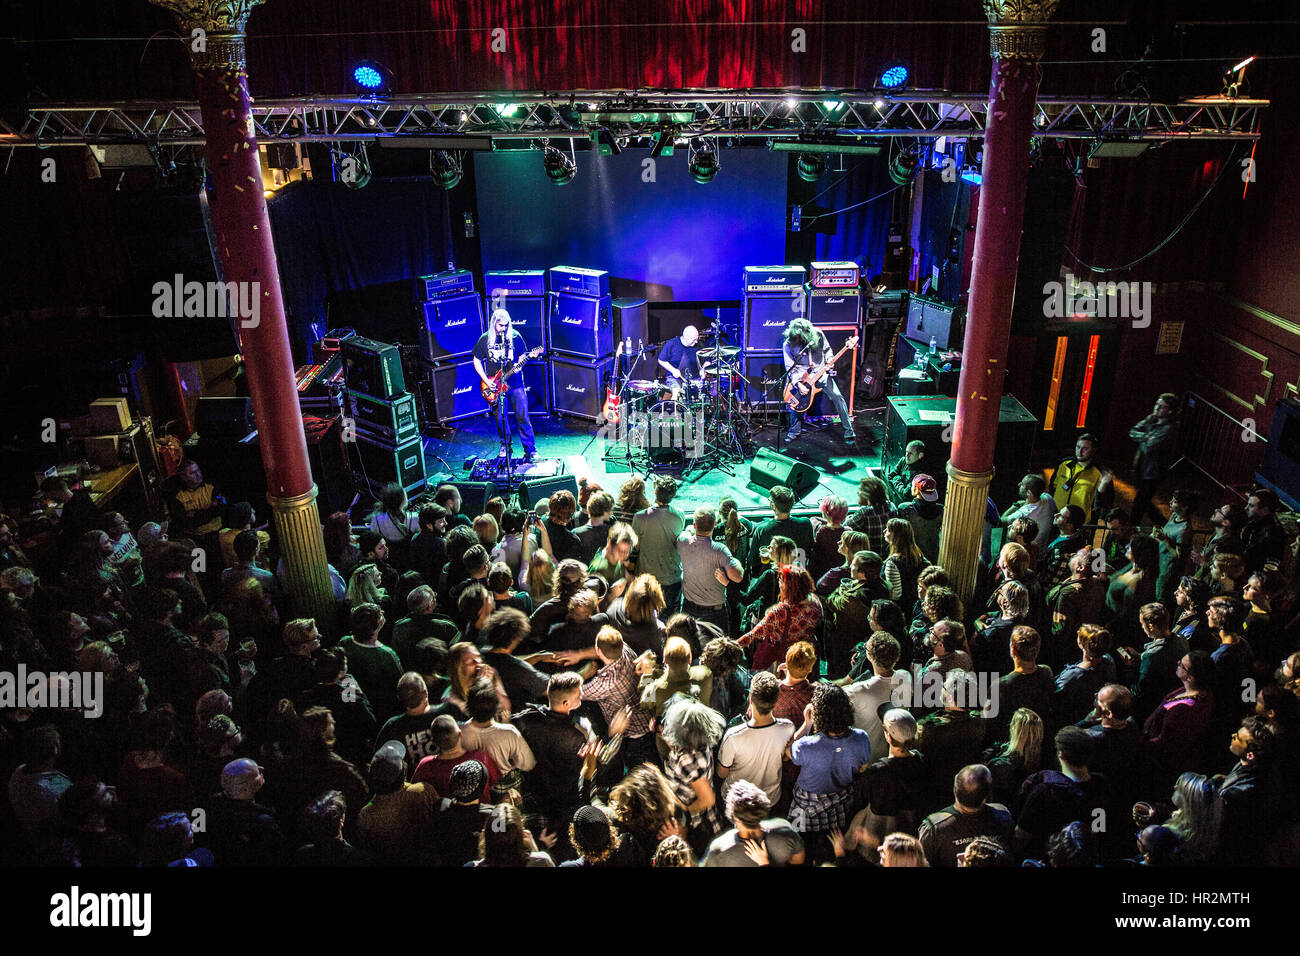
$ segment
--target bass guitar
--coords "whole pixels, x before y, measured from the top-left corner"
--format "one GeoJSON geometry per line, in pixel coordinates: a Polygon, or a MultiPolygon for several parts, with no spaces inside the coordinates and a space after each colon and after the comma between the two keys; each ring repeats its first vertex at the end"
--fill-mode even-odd
{"type": "Polygon", "coordinates": [[[490,407],[494,407],[501,395],[505,394],[509,389],[507,381],[510,377],[517,373],[530,361],[541,356],[545,351],[541,346],[522,356],[512,365],[499,371],[485,382],[480,381],[480,389],[482,396],[490,407]]]}
{"type": "Polygon", "coordinates": [[[843,347],[826,361],[810,369],[802,370],[797,367],[792,370],[783,393],[784,402],[793,412],[804,413],[811,407],[817,396],[823,389],[824,378],[844,354],[854,348],[859,341],[856,335],[846,341],[843,347]]]}
{"type": "MultiPolygon", "coordinates": [[[[615,387],[618,381],[620,360],[626,343],[620,342],[616,353],[612,376],[607,389],[606,396],[601,411],[602,417],[607,424],[616,425],[620,422],[620,397],[615,387]]],[[[630,339],[626,341],[630,347],[630,339]]]]}

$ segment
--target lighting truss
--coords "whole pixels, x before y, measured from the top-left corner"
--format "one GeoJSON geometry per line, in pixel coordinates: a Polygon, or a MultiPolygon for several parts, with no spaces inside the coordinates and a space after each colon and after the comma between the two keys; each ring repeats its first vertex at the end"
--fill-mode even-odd
{"type": "MultiPolygon", "coordinates": [[[[465,93],[377,98],[349,96],[258,99],[251,105],[259,141],[340,142],[436,136],[469,136],[499,140],[537,140],[560,137],[586,138],[602,128],[615,136],[647,136],[670,129],[688,141],[702,136],[753,137],[775,140],[825,136],[930,139],[946,136],[983,136],[987,119],[987,95],[912,90],[896,93],[856,90],[696,90],[676,91],[579,91],[560,93],[465,93]]],[[[1184,140],[1257,141],[1261,115],[1271,102],[1219,95],[1188,98],[1172,105],[1127,98],[1043,96],[1037,99],[1032,136],[1049,139],[1128,140],[1156,143],[1184,140]]],[[[20,125],[0,119],[0,146],[38,147],[145,142],[161,147],[202,146],[205,136],[197,102],[120,101],[116,102],[68,102],[29,106],[20,125]]]]}

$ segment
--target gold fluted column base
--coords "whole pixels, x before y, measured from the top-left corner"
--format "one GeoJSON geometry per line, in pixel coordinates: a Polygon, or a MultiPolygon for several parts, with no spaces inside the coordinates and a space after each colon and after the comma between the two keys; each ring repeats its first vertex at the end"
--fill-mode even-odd
{"type": "Polygon", "coordinates": [[[285,560],[290,596],[296,616],[315,618],[322,633],[334,631],[335,607],[333,589],[329,575],[322,528],[316,503],[317,490],[314,484],[309,492],[301,495],[279,498],[268,495],[279,545],[285,560]]]}
{"type": "Polygon", "coordinates": [[[939,550],[939,564],[947,571],[951,587],[955,590],[969,610],[969,604],[974,592],[981,552],[988,489],[994,474],[993,469],[986,472],[965,472],[949,463],[946,467],[949,478],[943,512],[939,550]]]}

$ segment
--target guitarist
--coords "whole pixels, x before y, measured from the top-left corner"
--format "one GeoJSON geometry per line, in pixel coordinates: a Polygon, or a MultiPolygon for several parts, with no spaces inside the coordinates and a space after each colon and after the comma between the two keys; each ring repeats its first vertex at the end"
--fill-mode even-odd
{"type": "MultiPolygon", "coordinates": [[[[784,332],[783,354],[787,377],[807,372],[826,361],[834,354],[824,332],[805,319],[798,318],[791,321],[784,332]]],[[[840,417],[845,444],[853,445],[856,440],[856,435],[846,401],[838,387],[835,377],[836,369],[832,368],[820,382],[823,392],[833,403],[840,417]]],[[[803,413],[795,412],[787,407],[786,412],[790,415],[791,421],[786,437],[786,442],[792,442],[802,431],[803,413]]]]}
{"type": "MultiPolygon", "coordinates": [[[[484,385],[490,387],[492,377],[515,363],[527,350],[522,336],[513,329],[509,313],[504,309],[497,309],[491,315],[487,331],[479,339],[473,351],[473,364],[484,385]]],[[[534,461],[536,445],[529,414],[528,400],[521,370],[506,380],[509,390],[496,402],[495,411],[501,446],[498,457],[506,457],[511,417],[523,444],[526,462],[534,461]]]]}

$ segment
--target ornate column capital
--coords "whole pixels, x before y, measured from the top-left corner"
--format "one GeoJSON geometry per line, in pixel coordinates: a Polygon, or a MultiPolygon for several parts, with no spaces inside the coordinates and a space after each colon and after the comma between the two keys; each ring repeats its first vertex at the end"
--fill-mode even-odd
{"type": "Polygon", "coordinates": [[[1046,32],[1049,21],[1059,0],[983,0],[984,11],[989,22],[990,42],[990,54],[995,60],[1013,58],[1039,60],[1044,53],[1046,32]]]}
{"type": "Polygon", "coordinates": [[[246,66],[245,39],[245,27],[252,10],[265,0],[148,0],[153,4],[171,12],[178,20],[189,44],[193,67],[200,70],[225,69],[244,70],[246,66]],[[192,38],[195,29],[204,31],[201,38],[192,38]]]}

